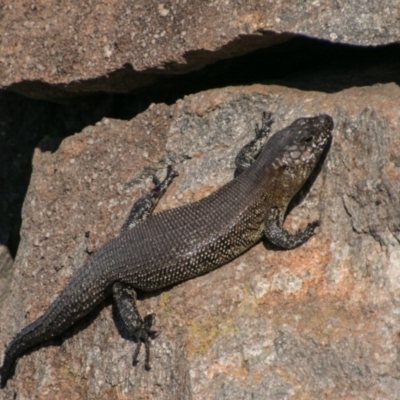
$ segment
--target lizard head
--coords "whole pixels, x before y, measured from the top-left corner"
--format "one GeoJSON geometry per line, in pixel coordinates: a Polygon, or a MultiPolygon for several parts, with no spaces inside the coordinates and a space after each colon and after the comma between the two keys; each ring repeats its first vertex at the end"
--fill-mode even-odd
{"type": "Polygon", "coordinates": [[[301,118],[296,120],[289,126],[273,135],[265,146],[263,153],[265,153],[260,155],[263,160],[264,165],[268,167],[275,179],[285,190],[288,197],[293,196],[303,185],[317,164],[322,154],[329,144],[332,135],[333,125],[333,121],[331,117],[327,115],[317,115],[319,116],[308,118],[301,118]]]}

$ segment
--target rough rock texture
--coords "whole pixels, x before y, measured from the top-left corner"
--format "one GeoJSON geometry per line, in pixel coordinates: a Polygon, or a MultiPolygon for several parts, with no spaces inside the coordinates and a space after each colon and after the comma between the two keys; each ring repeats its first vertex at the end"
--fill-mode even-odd
{"type": "MultiPolygon", "coordinates": [[[[68,106],[44,101],[32,100],[17,94],[4,91],[0,91],[0,265],[0,280],[5,283],[10,281],[12,271],[8,266],[11,261],[10,255],[14,258],[18,248],[21,222],[21,209],[30,179],[32,167],[32,153],[43,137],[47,136],[54,139],[55,144],[61,142],[62,138],[82,130],[84,126],[93,124],[116,107],[111,96],[98,96],[91,98],[87,97],[68,106]]],[[[7,290],[0,287],[0,303],[5,299],[4,295],[7,290]]]]}
{"type": "Polygon", "coordinates": [[[168,0],[161,3],[154,1],[111,0],[92,2],[45,0],[28,2],[9,2],[0,6],[0,85],[35,98],[63,98],[68,96],[101,91],[112,92],[126,92],[158,81],[162,75],[181,73],[198,69],[215,61],[247,53],[253,50],[285,41],[297,34],[350,44],[367,45],[389,44],[397,41],[400,34],[398,20],[400,5],[397,0],[352,2],[324,0],[311,1],[293,0],[267,1],[251,0],[247,1],[219,0],[212,1],[196,0],[180,2],[168,0]]]}
{"type": "Polygon", "coordinates": [[[233,262],[209,274],[143,298],[138,305],[143,314],[152,311],[157,314],[157,326],[162,332],[152,347],[152,371],[145,372],[142,353],[138,367],[131,366],[134,345],[122,337],[114,323],[112,306],[108,303],[66,335],[61,345],[43,346],[20,359],[15,376],[0,394],[1,399],[200,399],[397,399],[400,392],[400,149],[400,89],[394,84],[349,89],[333,94],[306,92],[274,86],[251,86],[209,91],[187,97],[171,106],[155,105],[131,121],[106,119],[63,141],[56,152],[42,150],[52,147],[52,139],[46,140],[34,154],[33,173],[23,210],[23,223],[11,294],[0,314],[1,323],[0,344],[6,344],[16,332],[43,312],[88,254],[117,233],[133,201],[150,186],[152,173],[163,175],[167,164],[174,164],[180,175],[169,189],[158,209],[172,207],[201,198],[232,178],[234,156],[240,147],[253,136],[253,126],[264,110],[274,111],[276,130],[302,116],[328,112],[335,120],[334,141],[320,172],[303,202],[292,210],[286,221],[287,229],[295,229],[318,217],[322,223],[318,233],[308,243],[293,251],[269,251],[261,243],[233,262]]]}
{"type": "Polygon", "coordinates": [[[12,278],[13,264],[13,260],[11,256],[7,247],[3,245],[0,245],[0,307],[5,299],[6,299],[9,292],[10,287],[12,278]]]}

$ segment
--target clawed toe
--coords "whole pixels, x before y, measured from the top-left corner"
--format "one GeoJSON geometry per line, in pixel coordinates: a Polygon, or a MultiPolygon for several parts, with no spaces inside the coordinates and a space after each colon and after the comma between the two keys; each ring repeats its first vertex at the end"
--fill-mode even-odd
{"type": "Polygon", "coordinates": [[[315,229],[320,226],[320,221],[318,220],[316,220],[308,224],[307,229],[313,230],[312,231],[313,233],[315,229]]]}
{"type": "Polygon", "coordinates": [[[153,175],[152,181],[154,185],[155,186],[159,186],[161,183],[157,176],[155,175],[153,175]]]}
{"type": "Polygon", "coordinates": [[[150,363],[150,350],[151,340],[155,339],[161,332],[151,329],[154,323],[155,319],[155,314],[153,313],[147,315],[143,318],[143,322],[141,327],[136,330],[135,335],[138,340],[135,351],[133,357],[133,364],[134,366],[138,364],[138,358],[142,344],[142,342],[145,346],[146,353],[145,360],[145,370],[151,370],[150,363]]]}
{"type": "Polygon", "coordinates": [[[160,331],[153,330],[151,329],[153,324],[154,324],[155,318],[155,314],[153,313],[145,316],[143,322],[143,328],[148,336],[149,337],[152,339],[155,339],[160,333],[160,331]]]}
{"type": "Polygon", "coordinates": [[[257,123],[255,127],[256,138],[260,138],[268,136],[271,130],[271,127],[274,122],[273,118],[272,117],[272,112],[263,112],[262,118],[261,127],[257,123]]]}

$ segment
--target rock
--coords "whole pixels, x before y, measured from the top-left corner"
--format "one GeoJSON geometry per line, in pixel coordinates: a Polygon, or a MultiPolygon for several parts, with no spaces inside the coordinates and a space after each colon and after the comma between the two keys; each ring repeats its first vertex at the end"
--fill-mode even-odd
{"type": "Polygon", "coordinates": [[[63,100],[97,92],[127,93],[162,81],[164,77],[196,70],[217,61],[242,55],[254,50],[284,42],[297,35],[356,45],[377,45],[397,42],[400,34],[398,20],[400,6],[397,0],[383,0],[379,2],[340,3],[323,0],[308,2],[299,0],[267,2],[253,0],[244,2],[220,0],[209,2],[194,0],[186,2],[168,2],[142,1],[133,3],[127,0],[121,1],[84,2],[68,3],[53,0],[37,2],[31,4],[16,2],[4,5],[1,18],[0,77],[1,86],[33,98],[63,100]]]}
{"type": "Polygon", "coordinates": [[[3,245],[0,245],[0,307],[1,307],[6,298],[9,293],[9,291],[12,279],[13,264],[13,260],[9,252],[7,247],[3,245]]]}
{"type": "MultiPolygon", "coordinates": [[[[20,359],[14,377],[0,394],[0,398],[34,399],[116,399],[186,399],[197,398],[264,399],[307,398],[396,399],[400,389],[399,333],[400,329],[399,239],[400,223],[399,135],[400,113],[400,89],[394,84],[348,89],[332,94],[258,85],[206,91],[185,98],[172,105],[154,105],[130,121],[106,119],[64,140],[54,153],[36,148],[33,161],[33,173],[23,209],[23,223],[11,294],[1,312],[2,325],[0,343],[8,343],[17,331],[41,315],[90,253],[117,234],[134,200],[150,187],[152,174],[163,176],[167,165],[173,164],[180,173],[159,205],[158,210],[174,207],[203,197],[231,179],[237,150],[253,136],[253,128],[264,110],[273,111],[275,119],[274,130],[280,129],[299,117],[327,113],[335,120],[334,141],[319,173],[302,202],[291,210],[284,225],[292,231],[317,218],[322,222],[317,234],[302,247],[289,251],[272,251],[260,243],[239,258],[213,272],[163,291],[142,296],[139,306],[141,313],[155,312],[161,334],[152,344],[152,371],[144,371],[143,352],[138,366],[132,367],[133,343],[124,339],[115,325],[110,301],[65,335],[62,345],[42,346],[20,359]]],[[[46,139],[41,148],[51,147],[51,139],[46,139]]]]}

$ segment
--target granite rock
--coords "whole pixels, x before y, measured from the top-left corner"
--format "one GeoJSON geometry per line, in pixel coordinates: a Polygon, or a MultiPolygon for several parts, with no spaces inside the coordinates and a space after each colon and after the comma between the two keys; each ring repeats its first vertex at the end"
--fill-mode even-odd
{"type": "Polygon", "coordinates": [[[340,43],[366,46],[387,44],[397,42],[400,34],[398,20],[400,5],[397,0],[350,2],[341,2],[326,0],[307,2],[299,0],[272,1],[196,0],[181,2],[168,0],[162,3],[151,1],[112,0],[91,2],[37,0],[30,2],[14,2],[1,5],[0,22],[0,87],[12,90],[33,98],[61,100],[99,92],[125,93],[160,82],[166,76],[172,76],[196,70],[214,62],[245,54],[251,51],[284,42],[297,35],[301,35],[340,43]]]}
{"type": "Polygon", "coordinates": [[[212,90],[186,97],[170,106],[158,103],[130,121],[105,119],[64,140],[55,152],[50,151],[52,138],[48,138],[34,153],[33,172],[23,208],[21,238],[10,295],[0,311],[2,323],[0,342],[6,345],[17,331],[42,314],[87,256],[117,234],[134,200],[151,187],[151,175],[163,176],[167,165],[173,164],[180,173],[159,205],[158,211],[200,199],[231,179],[237,150],[253,136],[253,129],[263,110],[273,111],[275,119],[274,131],[300,117],[326,113],[333,117],[335,126],[331,148],[315,180],[288,215],[285,224],[287,229],[294,230],[315,219],[322,220],[317,234],[302,247],[289,251],[270,250],[261,242],[239,258],[211,273],[162,291],[141,297],[139,308],[142,313],[155,312],[161,335],[152,343],[152,371],[143,370],[143,353],[138,366],[132,367],[133,343],[124,339],[115,324],[112,305],[109,301],[63,337],[63,342],[41,347],[20,359],[14,377],[0,394],[0,398],[31,399],[116,399],[294,399],[397,399],[400,391],[400,243],[400,171],[400,89],[394,83],[346,90],[331,94],[260,85],[212,90]]]}

